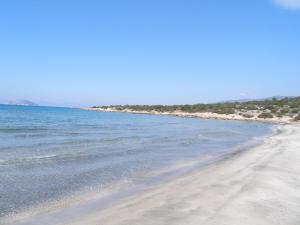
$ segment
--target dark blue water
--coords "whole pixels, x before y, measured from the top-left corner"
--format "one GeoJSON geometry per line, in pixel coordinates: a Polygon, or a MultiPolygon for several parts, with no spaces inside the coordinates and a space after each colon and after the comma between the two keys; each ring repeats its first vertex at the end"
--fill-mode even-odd
{"type": "Polygon", "coordinates": [[[181,161],[200,159],[206,156],[216,157],[221,154],[230,153],[235,147],[246,143],[257,137],[270,134],[272,127],[267,124],[231,121],[203,120],[198,119],[148,115],[142,115],[115,113],[105,113],[66,108],[11,106],[0,105],[0,217],[26,209],[36,205],[43,204],[48,201],[61,198],[84,188],[107,187],[117,181],[124,180],[133,180],[137,177],[142,177],[150,171],[160,170],[181,161]]]}

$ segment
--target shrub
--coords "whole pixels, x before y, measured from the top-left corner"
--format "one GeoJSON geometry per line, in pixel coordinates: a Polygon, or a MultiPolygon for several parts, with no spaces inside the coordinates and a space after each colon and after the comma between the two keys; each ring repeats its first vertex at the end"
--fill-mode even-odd
{"type": "Polygon", "coordinates": [[[280,114],[284,115],[288,113],[289,113],[289,109],[288,108],[284,108],[280,110],[280,114]]]}
{"type": "Polygon", "coordinates": [[[241,114],[243,117],[248,118],[253,118],[254,116],[250,114],[241,114]]]}
{"type": "Polygon", "coordinates": [[[235,110],[231,108],[216,108],[218,109],[214,109],[213,112],[219,114],[228,114],[226,115],[230,114],[234,114],[235,112],[235,110]]]}
{"type": "Polygon", "coordinates": [[[291,110],[292,113],[297,114],[299,111],[299,109],[297,108],[295,108],[291,110]]]}
{"type": "Polygon", "coordinates": [[[268,118],[273,118],[273,115],[270,113],[265,112],[261,113],[258,117],[259,118],[267,119],[268,118]]]}
{"type": "Polygon", "coordinates": [[[273,113],[277,113],[277,108],[274,108],[270,111],[273,113]]]}

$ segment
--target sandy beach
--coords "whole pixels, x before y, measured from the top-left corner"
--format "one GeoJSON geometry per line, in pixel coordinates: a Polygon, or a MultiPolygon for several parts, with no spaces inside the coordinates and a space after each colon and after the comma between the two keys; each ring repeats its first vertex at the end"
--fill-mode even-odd
{"type": "Polygon", "coordinates": [[[13,1],[0,1],[0,58],[1,87],[0,92],[0,225],[300,225],[300,0],[224,1],[123,0],[119,1],[21,0],[13,1]]]}
{"type": "Polygon", "coordinates": [[[104,112],[119,112],[123,113],[144,114],[156,115],[173,116],[183,117],[194,118],[208,119],[227,120],[249,121],[267,122],[272,123],[285,124],[293,122],[293,118],[287,116],[270,118],[260,118],[258,117],[259,113],[253,114],[252,113],[253,117],[249,118],[243,116],[238,114],[221,114],[210,112],[204,112],[188,113],[180,111],[169,112],[147,111],[136,111],[128,109],[121,110],[117,110],[114,108],[83,108],[81,109],[86,110],[104,112]]]}
{"type": "Polygon", "coordinates": [[[148,191],[125,201],[100,213],[96,212],[72,224],[79,224],[142,225],[190,224],[194,225],[198,224],[219,225],[247,224],[266,225],[283,224],[287,225],[300,224],[300,124],[296,125],[287,125],[281,128],[280,134],[269,139],[263,145],[250,150],[242,154],[227,160],[221,164],[212,166],[203,171],[198,172],[148,191]]]}
{"type": "Polygon", "coordinates": [[[99,225],[196,225],[200,224],[213,225],[282,225],[300,225],[300,123],[286,125],[280,125],[276,134],[266,139],[263,144],[231,156],[220,162],[209,166],[205,168],[180,177],[166,183],[161,184],[123,199],[106,208],[92,207],[82,211],[77,208],[58,210],[53,212],[39,213],[36,217],[24,218],[20,221],[11,224],[40,224],[99,225]]]}

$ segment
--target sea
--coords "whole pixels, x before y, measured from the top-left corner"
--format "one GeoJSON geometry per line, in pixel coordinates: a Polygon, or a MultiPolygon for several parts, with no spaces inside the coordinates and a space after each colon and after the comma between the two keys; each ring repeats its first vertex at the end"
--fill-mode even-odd
{"type": "Polygon", "coordinates": [[[77,196],[85,192],[95,192],[99,193],[103,190],[113,189],[119,184],[125,183],[129,186],[133,187],[143,183],[143,187],[172,179],[221,160],[237,152],[243,151],[253,145],[259,144],[266,137],[272,134],[274,126],[266,123],[234,121],[211,120],[165,116],[109,112],[99,112],[70,108],[26,106],[0,105],[0,219],[9,216],[13,216],[30,209],[77,196]]]}

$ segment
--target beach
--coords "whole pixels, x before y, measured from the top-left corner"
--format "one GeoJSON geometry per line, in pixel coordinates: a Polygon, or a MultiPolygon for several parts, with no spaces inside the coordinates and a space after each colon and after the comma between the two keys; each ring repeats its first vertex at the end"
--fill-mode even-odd
{"type": "Polygon", "coordinates": [[[95,108],[81,108],[84,110],[94,111],[105,112],[119,112],[123,113],[142,114],[158,115],[167,116],[173,116],[182,117],[193,118],[208,119],[227,120],[248,121],[265,122],[281,124],[286,124],[292,122],[293,122],[293,118],[287,116],[268,118],[260,118],[258,117],[259,113],[257,113],[253,114],[252,112],[248,112],[248,114],[252,115],[252,117],[245,117],[237,113],[231,114],[222,114],[210,112],[201,112],[189,113],[181,111],[165,112],[161,112],[153,110],[151,111],[138,111],[129,109],[125,109],[119,110],[114,107],[102,108],[97,108],[99,107],[95,108]]]}
{"type": "Polygon", "coordinates": [[[130,1],[54,1],[56,0],[0,1],[1,75],[0,104],[0,225],[300,225],[300,28],[300,0],[230,1],[130,1]]]}
{"type": "Polygon", "coordinates": [[[300,223],[300,190],[300,124],[282,126],[280,133],[269,139],[262,145],[229,159],[218,165],[214,165],[206,169],[148,191],[138,196],[133,197],[100,213],[96,212],[69,224],[96,224],[123,225],[128,224],[135,225],[146,225],[155,224],[159,225],[172,224],[192,224],[224,225],[241,224],[272,225],[276,224],[295,225],[300,223]]]}
{"type": "Polygon", "coordinates": [[[190,175],[148,191],[138,196],[133,197],[100,213],[91,214],[72,224],[98,224],[123,225],[127,224],[136,225],[140,224],[146,225],[155,224],[159,225],[172,224],[207,224],[211,225],[240,224],[272,225],[276,224],[295,225],[300,223],[300,135],[300,124],[283,126],[279,134],[271,138],[264,144],[225,161],[218,165],[214,165],[204,170],[190,175]]]}
{"type": "MultiPolygon", "coordinates": [[[[46,224],[93,225],[105,224],[110,225],[165,225],[169,224],[180,225],[194,225],[198,224],[215,225],[236,225],[241,224],[248,225],[267,225],[271,224],[298,225],[300,220],[300,123],[278,126],[276,134],[266,139],[263,144],[229,156],[220,162],[215,163],[201,169],[129,196],[107,207],[99,209],[99,205],[81,211],[77,208],[37,214],[36,220],[32,217],[11,224],[46,224]]],[[[86,205],[86,202],[81,204],[86,205]]]]}

